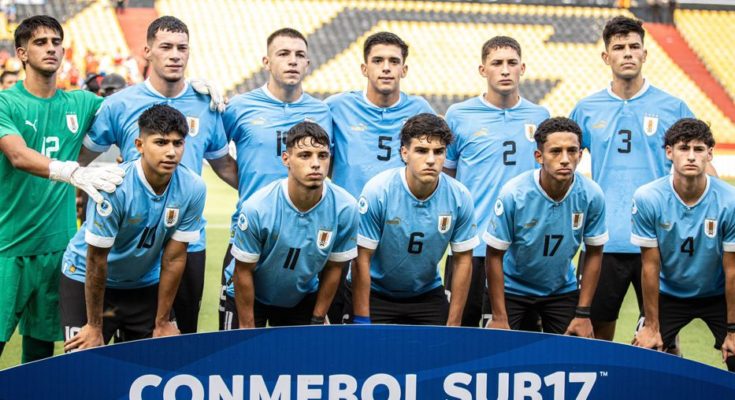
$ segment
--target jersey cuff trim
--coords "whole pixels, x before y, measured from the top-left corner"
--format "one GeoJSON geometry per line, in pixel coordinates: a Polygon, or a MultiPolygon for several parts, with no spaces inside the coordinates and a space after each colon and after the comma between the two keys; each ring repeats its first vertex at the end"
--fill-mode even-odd
{"type": "Polygon", "coordinates": [[[633,234],[631,234],[631,240],[630,240],[632,244],[642,247],[653,248],[658,246],[658,243],[656,238],[647,238],[643,237],[633,234]]]}
{"type": "Polygon", "coordinates": [[[235,259],[242,262],[249,263],[254,263],[258,261],[260,257],[260,254],[249,253],[240,249],[233,245],[231,249],[231,253],[235,259]]]}
{"type": "Polygon", "coordinates": [[[735,242],[727,243],[729,242],[723,242],[723,251],[728,252],[735,252],[735,242]]]}
{"type": "Polygon", "coordinates": [[[171,239],[184,243],[192,243],[198,241],[200,237],[200,230],[194,231],[181,231],[177,230],[172,235],[171,239]]]}
{"type": "Polygon", "coordinates": [[[222,158],[228,154],[229,154],[229,147],[230,146],[226,145],[225,146],[218,150],[210,152],[206,152],[204,155],[204,158],[209,160],[222,158]]]}
{"type": "Polygon", "coordinates": [[[585,237],[583,242],[587,245],[594,246],[601,246],[608,242],[609,239],[608,232],[606,232],[601,235],[589,237],[585,237]]]}
{"type": "Polygon", "coordinates": [[[493,236],[487,232],[485,232],[482,237],[485,242],[488,246],[492,247],[498,250],[507,250],[510,246],[511,242],[507,242],[499,239],[493,236]]]}
{"type": "Polygon", "coordinates": [[[328,260],[335,262],[346,262],[356,258],[358,253],[357,252],[357,247],[356,247],[344,252],[334,252],[329,255],[328,260]]]}
{"type": "Polygon", "coordinates": [[[83,143],[84,147],[88,149],[89,150],[100,153],[103,152],[107,151],[111,146],[107,145],[109,146],[100,145],[92,141],[92,139],[87,135],[84,136],[83,143]]]}
{"type": "Polygon", "coordinates": [[[85,242],[90,245],[100,248],[111,248],[114,243],[115,237],[104,237],[96,235],[87,230],[85,233],[85,242]]]}
{"type": "Polygon", "coordinates": [[[467,251],[472,250],[480,244],[480,240],[477,236],[473,236],[471,239],[461,242],[454,243],[450,243],[450,246],[453,253],[458,253],[467,251]]]}
{"type": "Polygon", "coordinates": [[[444,168],[451,169],[456,169],[457,163],[457,161],[453,160],[445,159],[444,164],[444,168]]]}
{"type": "Polygon", "coordinates": [[[378,246],[378,240],[374,240],[358,234],[357,241],[358,246],[373,250],[375,250],[378,246]]]}

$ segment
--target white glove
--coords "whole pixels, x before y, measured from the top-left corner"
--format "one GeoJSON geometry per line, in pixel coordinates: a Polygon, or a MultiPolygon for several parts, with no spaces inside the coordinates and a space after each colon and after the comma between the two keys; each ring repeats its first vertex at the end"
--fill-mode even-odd
{"type": "Polygon", "coordinates": [[[104,199],[98,190],[102,190],[108,193],[114,192],[117,185],[121,184],[125,175],[125,171],[117,166],[91,167],[80,167],[77,162],[69,161],[57,161],[55,160],[50,163],[49,168],[50,172],[49,177],[52,180],[68,183],[84,191],[97,203],[101,203],[104,199]]]}
{"type": "Polygon", "coordinates": [[[198,94],[209,95],[211,99],[210,104],[210,110],[221,113],[225,112],[227,100],[223,95],[223,92],[216,83],[200,78],[192,78],[189,82],[192,87],[198,94]]]}

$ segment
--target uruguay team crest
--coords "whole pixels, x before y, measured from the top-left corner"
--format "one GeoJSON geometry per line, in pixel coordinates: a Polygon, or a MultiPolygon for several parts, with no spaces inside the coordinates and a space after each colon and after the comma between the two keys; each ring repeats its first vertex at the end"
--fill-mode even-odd
{"type": "Polygon", "coordinates": [[[658,117],[654,116],[650,116],[646,115],[647,116],[644,116],[643,124],[643,128],[644,132],[646,135],[650,136],[654,135],[657,131],[658,123],[658,117]]]}
{"type": "Polygon", "coordinates": [[[572,215],[572,230],[576,230],[580,229],[583,225],[584,221],[584,213],[580,212],[573,212],[572,215]]]}
{"type": "Polygon", "coordinates": [[[332,231],[328,230],[319,230],[317,234],[317,246],[320,250],[324,250],[325,249],[330,245],[332,236],[332,231]]]}
{"type": "Polygon", "coordinates": [[[179,218],[179,209],[177,208],[166,208],[164,212],[164,222],[166,227],[168,228],[172,227],[178,222],[179,218]]]}
{"type": "Polygon", "coordinates": [[[504,207],[502,201],[499,199],[497,199],[494,207],[494,211],[497,217],[502,215],[504,211],[504,207]]]}
{"type": "Polygon", "coordinates": [[[438,231],[443,234],[449,231],[449,230],[451,226],[452,218],[451,214],[449,215],[440,215],[438,221],[438,231]]]}
{"type": "Polygon", "coordinates": [[[67,114],[66,117],[67,128],[74,134],[78,133],[79,128],[77,116],[76,114],[67,114]]]}
{"type": "Polygon", "coordinates": [[[717,220],[713,219],[705,219],[704,224],[704,232],[706,236],[710,238],[714,238],[716,236],[717,230],[717,220]]]}
{"type": "Polygon", "coordinates": [[[360,214],[365,214],[368,210],[368,203],[366,199],[366,198],[361,196],[358,202],[358,210],[360,214]]]}
{"type": "MultiPolygon", "coordinates": [[[[237,223],[238,227],[241,231],[246,231],[248,228],[248,220],[245,213],[241,212],[238,217],[237,223]]],[[[233,231],[233,235],[234,237],[234,233],[233,231]]]]}
{"type": "Polygon", "coordinates": [[[525,124],[524,127],[525,138],[531,142],[535,142],[535,140],[534,135],[537,128],[538,127],[534,124],[525,124]]]}
{"type": "Polygon", "coordinates": [[[199,118],[193,117],[188,117],[187,115],[186,119],[189,127],[189,131],[188,135],[191,137],[195,137],[199,133],[199,129],[200,125],[199,118]]]}

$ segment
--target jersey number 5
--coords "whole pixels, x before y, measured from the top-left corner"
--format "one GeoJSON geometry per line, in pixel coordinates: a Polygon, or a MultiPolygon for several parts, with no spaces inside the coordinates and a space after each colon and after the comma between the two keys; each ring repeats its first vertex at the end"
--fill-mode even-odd
{"type": "Polygon", "coordinates": [[[389,161],[392,153],[392,149],[389,144],[392,138],[393,137],[387,136],[378,136],[378,148],[385,151],[385,154],[378,154],[377,159],[381,161],[389,161]]]}

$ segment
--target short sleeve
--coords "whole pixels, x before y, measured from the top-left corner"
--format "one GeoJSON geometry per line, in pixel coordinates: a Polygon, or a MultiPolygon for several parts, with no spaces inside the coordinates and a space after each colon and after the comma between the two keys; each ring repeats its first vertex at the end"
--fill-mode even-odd
{"type": "Polygon", "coordinates": [[[722,222],[723,226],[723,250],[726,252],[735,252],[735,207],[731,207],[727,210],[729,211],[722,222]]]}
{"type": "Polygon", "coordinates": [[[474,205],[470,194],[465,188],[461,192],[461,204],[458,210],[456,224],[450,242],[452,252],[456,253],[468,251],[474,249],[480,242],[477,236],[477,224],[474,215],[474,205]]]}
{"type": "Polygon", "coordinates": [[[340,212],[336,241],[329,256],[329,261],[339,262],[343,262],[351,260],[357,257],[357,233],[359,225],[359,213],[356,204],[352,198],[350,205],[340,212]]]}
{"type": "Polygon", "coordinates": [[[456,169],[458,160],[460,155],[459,153],[460,145],[462,138],[456,129],[457,126],[454,109],[450,107],[446,114],[445,119],[451,131],[454,135],[454,141],[447,147],[447,151],[444,166],[449,169],[456,169]]]}
{"type": "Polygon", "coordinates": [[[0,138],[10,135],[20,135],[20,131],[15,124],[12,119],[10,115],[12,108],[8,106],[6,99],[3,99],[0,103],[0,138]]]}
{"type": "Polygon", "coordinates": [[[609,239],[605,216],[606,213],[604,195],[599,187],[595,187],[589,191],[591,197],[587,212],[586,220],[584,223],[584,244],[592,246],[603,246],[609,239]]]}
{"type": "Polygon", "coordinates": [[[201,228],[203,227],[203,223],[202,216],[206,199],[206,187],[201,183],[196,186],[196,192],[192,197],[181,222],[172,236],[172,239],[181,242],[188,243],[192,243],[199,240],[201,228]]]}
{"type": "Polygon", "coordinates": [[[580,109],[579,103],[572,111],[569,118],[575,122],[579,126],[582,131],[582,149],[589,149],[591,144],[590,141],[590,137],[589,132],[585,132],[585,127],[582,112],[580,109]]]}
{"type": "Polygon", "coordinates": [[[209,160],[221,158],[229,154],[228,140],[223,123],[223,118],[220,113],[216,113],[214,126],[209,138],[206,149],[205,148],[204,158],[209,160]]]}
{"type": "Polygon", "coordinates": [[[235,229],[235,234],[231,252],[234,258],[241,262],[254,263],[259,260],[262,248],[262,242],[260,237],[261,223],[260,225],[259,215],[256,210],[248,206],[246,201],[242,206],[239,213],[235,229]]]}
{"type": "Polygon", "coordinates": [[[376,249],[382,234],[384,215],[384,205],[381,197],[377,191],[375,185],[378,181],[369,181],[358,201],[358,209],[360,216],[357,243],[359,246],[370,249],[376,249]]]}
{"type": "Polygon", "coordinates": [[[656,222],[655,208],[639,189],[634,194],[632,202],[632,224],[631,243],[641,247],[657,247],[658,243],[655,228],[656,222]]]}
{"type": "Polygon", "coordinates": [[[684,101],[681,101],[679,119],[684,118],[695,118],[694,114],[684,101]]]}
{"type": "Polygon", "coordinates": [[[122,191],[119,190],[112,194],[101,192],[103,199],[102,203],[98,204],[91,199],[88,200],[86,212],[86,221],[85,242],[90,245],[100,248],[112,248],[120,228],[120,223],[124,216],[124,211],[122,208],[122,202],[118,201],[117,196],[122,191]]]}
{"type": "Polygon", "coordinates": [[[106,151],[114,144],[119,144],[117,140],[115,129],[119,122],[114,112],[111,101],[104,101],[98,110],[93,122],[83,141],[84,147],[92,151],[100,153],[106,151]]]}
{"type": "Polygon", "coordinates": [[[487,245],[498,250],[507,250],[513,241],[514,231],[513,227],[514,223],[514,215],[515,203],[514,198],[511,192],[502,189],[500,194],[494,205],[492,215],[487,230],[483,235],[483,239],[487,245]]]}
{"type": "Polygon", "coordinates": [[[238,138],[238,134],[239,126],[238,122],[239,110],[239,102],[233,101],[234,104],[229,105],[226,109],[222,116],[222,123],[226,139],[229,143],[230,140],[237,142],[238,138]]]}

